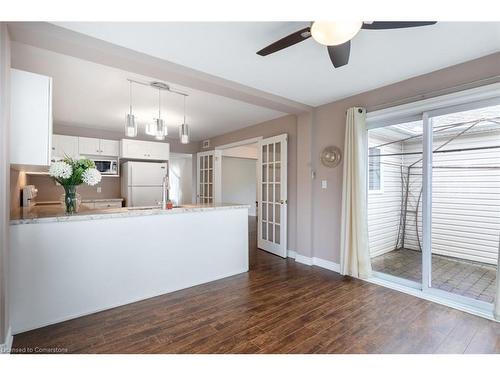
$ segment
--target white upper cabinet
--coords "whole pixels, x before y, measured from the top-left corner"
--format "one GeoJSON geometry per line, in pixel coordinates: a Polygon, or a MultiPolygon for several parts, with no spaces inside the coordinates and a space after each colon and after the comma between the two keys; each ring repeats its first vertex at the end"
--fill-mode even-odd
{"type": "Polygon", "coordinates": [[[127,139],[122,139],[120,149],[120,158],[143,160],[169,160],[169,143],[157,142],[143,141],[127,139]]]}
{"type": "Polygon", "coordinates": [[[79,153],[82,155],[104,156],[119,157],[119,141],[94,138],[83,137],[79,137],[79,153]]]}
{"type": "Polygon", "coordinates": [[[119,157],[120,149],[120,145],[119,141],[115,140],[112,140],[100,139],[100,154],[104,156],[108,156],[119,157]]]}
{"type": "Polygon", "coordinates": [[[100,140],[97,138],[78,137],[78,141],[79,153],[82,155],[100,155],[100,140]]]}
{"type": "Polygon", "coordinates": [[[71,136],[54,134],[52,138],[52,161],[63,159],[67,156],[74,158],[78,158],[79,154],[78,149],[79,148],[78,141],[78,137],[74,136],[71,136]]]}
{"type": "Polygon", "coordinates": [[[51,159],[52,127],[52,78],[45,76],[15,69],[11,69],[11,115],[10,138],[10,163],[14,165],[25,166],[45,167],[50,165],[51,159]]]}

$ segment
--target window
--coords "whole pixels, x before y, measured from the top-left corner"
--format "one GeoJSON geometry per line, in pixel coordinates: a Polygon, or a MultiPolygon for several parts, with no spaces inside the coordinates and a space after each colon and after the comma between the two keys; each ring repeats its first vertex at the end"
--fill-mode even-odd
{"type": "Polygon", "coordinates": [[[379,192],[382,190],[381,167],[380,149],[376,147],[370,147],[369,150],[369,192],[379,192]]]}

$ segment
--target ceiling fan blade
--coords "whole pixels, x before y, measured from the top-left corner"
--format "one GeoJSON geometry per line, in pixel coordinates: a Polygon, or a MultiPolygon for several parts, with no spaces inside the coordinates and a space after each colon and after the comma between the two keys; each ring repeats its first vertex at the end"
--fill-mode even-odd
{"type": "Polygon", "coordinates": [[[309,38],[311,35],[310,31],[310,27],[307,27],[291,34],[273,43],[257,52],[257,54],[261,56],[265,56],[283,49],[291,46],[309,38]]]}
{"type": "Polygon", "coordinates": [[[437,21],[412,21],[414,22],[408,21],[377,21],[370,23],[363,23],[362,29],[377,30],[407,28],[425,26],[433,25],[437,23],[437,21]]]}
{"type": "Polygon", "coordinates": [[[327,46],[328,51],[331,61],[335,68],[343,66],[347,64],[349,60],[351,43],[348,41],[342,44],[333,46],[327,46]]]}

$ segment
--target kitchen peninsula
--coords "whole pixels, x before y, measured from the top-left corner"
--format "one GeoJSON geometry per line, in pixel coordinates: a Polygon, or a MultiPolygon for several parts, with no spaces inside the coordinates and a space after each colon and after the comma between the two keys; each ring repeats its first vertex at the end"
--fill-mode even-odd
{"type": "Polygon", "coordinates": [[[167,210],[152,208],[123,208],[83,211],[75,215],[67,216],[60,212],[26,211],[12,217],[10,228],[10,273],[12,330],[14,334],[189,287],[248,271],[248,205],[222,205],[189,205],[167,210]]]}

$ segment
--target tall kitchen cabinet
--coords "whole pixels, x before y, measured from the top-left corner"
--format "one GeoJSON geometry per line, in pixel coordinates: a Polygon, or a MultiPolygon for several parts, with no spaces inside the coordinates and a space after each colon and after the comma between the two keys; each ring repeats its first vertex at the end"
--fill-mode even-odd
{"type": "Polygon", "coordinates": [[[79,156],[78,148],[79,150],[78,137],[64,135],[54,134],[52,138],[52,161],[60,160],[67,157],[78,158],[79,156]]]}
{"type": "Polygon", "coordinates": [[[52,129],[52,78],[42,75],[15,69],[11,69],[11,101],[10,146],[10,162],[14,167],[36,169],[42,169],[50,165],[51,159],[52,129]]]}

